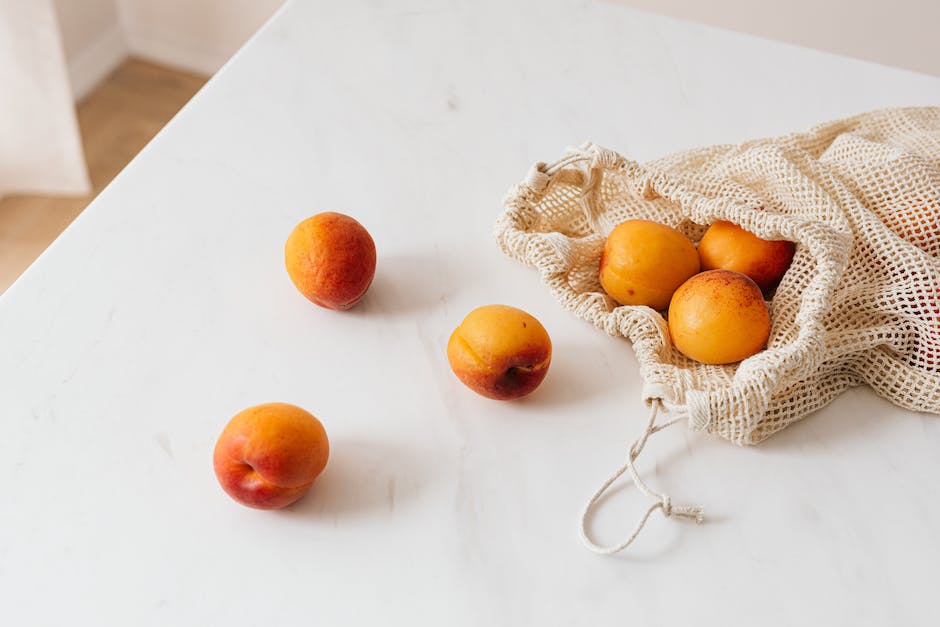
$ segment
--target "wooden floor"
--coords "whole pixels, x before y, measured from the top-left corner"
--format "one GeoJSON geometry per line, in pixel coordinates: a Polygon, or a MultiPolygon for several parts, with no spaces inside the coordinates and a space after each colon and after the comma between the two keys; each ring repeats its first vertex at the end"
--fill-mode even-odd
{"type": "Polygon", "coordinates": [[[4,291],[153,137],[202,86],[207,78],[129,58],[77,106],[77,114],[93,191],[89,196],[74,198],[23,195],[0,198],[0,292],[4,291]]]}

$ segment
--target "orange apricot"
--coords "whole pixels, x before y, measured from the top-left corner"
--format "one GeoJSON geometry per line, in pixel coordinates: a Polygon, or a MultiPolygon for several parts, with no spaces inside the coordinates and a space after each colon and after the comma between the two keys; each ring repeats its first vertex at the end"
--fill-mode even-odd
{"type": "Polygon", "coordinates": [[[601,258],[599,276],[601,285],[608,294],[622,305],[645,305],[660,311],[666,309],[675,290],[685,281],[700,270],[699,256],[690,240],[673,228],[659,223],[645,220],[628,220],[615,227],[607,238],[601,258]]]}
{"type": "Polygon", "coordinates": [[[258,509],[275,509],[285,507],[302,497],[325,468],[329,455],[329,444],[324,427],[316,417],[301,408],[285,403],[268,403],[245,409],[234,416],[218,438],[213,457],[214,470],[220,484],[227,494],[241,504],[258,509]]]}
{"type": "Polygon", "coordinates": [[[288,238],[285,247],[285,265],[290,278],[299,291],[312,302],[323,307],[336,310],[346,310],[356,304],[367,291],[373,279],[376,265],[376,252],[374,242],[367,230],[356,220],[346,215],[333,212],[326,212],[312,216],[297,225],[288,238]]]}
{"type": "Polygon", "coordinates": [[[503,305],[488,305],[476,309],[469,313],[451,335],[447,345],[447,356],[453,372],[468,387],[482,396],[499,400],[508,400],[522,397],[534,391],[546,376],[551,359],[552,345],[548,333],[537,319],[520,309],[503,305]]]}
{"type": "Polygon", "coordinates": [[[770,290],[778,283],[790,266],[795,250],[794,242],[784,240],[764,240],[737,225],[727,221],[715,221],[705,233],[699,243],[698,250],[703,270],[723,269],[737,272],[747,275],[764,291],[770,290]]]}
{"type": "Polygon", "coordinates": [[[678,350],[691,359],[708,364],[728,364],[742,360],[762,350],[768,340],[770,329],[770,316],[761,291],[755,282],[744,274],[726,270],[712,270],[697,274],[678,288],[672,298],[668,313],[668,326],[673,343],[678,350]]]}

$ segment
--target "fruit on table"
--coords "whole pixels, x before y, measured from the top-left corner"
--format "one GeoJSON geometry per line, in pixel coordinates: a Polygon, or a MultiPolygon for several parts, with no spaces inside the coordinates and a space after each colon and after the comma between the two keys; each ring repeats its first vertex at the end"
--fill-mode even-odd
{"type": "Polygon", "coordinates": [[[607,238],[600,262],[600,282],[605,291],[621,305],[645,305],[658,310],[666,309],[675,290],[684,282],[700,270],[699,256],[690,240],[671,227],[655,222],[644,220],[628,220],[615,227],[607,238]]]}
{"type": "Polygon", "coordinates": [[[536,318],[518,308],[502,305],[488,305],[473,310],[451,334],[447,347],[447,356],[453,372],[469,388],[485,397],[501,400],[515,399],[527,395],[537,388],[547,373],[551,358],[552,346],[548,333],[536,318]]]}
{"type": "Polygon", "coordinates": [[[345,310],[356,304],[367,291],[373,279],[376,265],[376,252],[374,242],[367,230],[356,220],[346,215],[333,212],[325,212],[313,216],[298,224],[288,238],[285,247],[285,263],[289,276],[299,291],[313,303],[333,310],[345,310]]]}
{"type": "Polygon", "coordinates": [[[727,270],[711,270],[695,275],[678,288],[672,298],[668,313],[668,325],[673,344],[681,352],[692,359],[708,364],[728,364],[742,360],[762,350],[768,339],[770,328],[770,316],[761,291],[755,282],[744,274],[727,270]]]}
{"type": "Polygon", "coordinates": [[[260,509],[278,509],[295,502],[307,491],[326,466],[329,455],[329,443],[323,426],[317,418],[300,407],[284,403],[269,403],[248,408],[235,415],[219,436],[214,452],[214,469],[219,482],[227,494],[243,505],[260,509]]]}
{"type": "Polygon", "coordinates": [[[794,243],[786,240],[764,240],[737,225],[727,221],[715,221],[700,239],[698,250],[703,270],[724,269],[742,273],[752,278],[763,291],[771,290],[781,279],[791,264],[795,249],[794,243]]]}

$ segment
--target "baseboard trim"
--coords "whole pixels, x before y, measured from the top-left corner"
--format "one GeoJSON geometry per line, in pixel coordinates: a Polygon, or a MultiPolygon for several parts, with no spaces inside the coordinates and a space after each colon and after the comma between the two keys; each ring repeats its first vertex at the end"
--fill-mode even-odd
{"type": "Polygon", "coordinates": [[[130,53],[119,25],[115,24],[94,41],[75,54],[68,62],[67,66],[73,97],[77,101],[82,99],[116,68],[130,53]]]}
{"type": "Polygon", "coordinates": [[[143,28],[127,27],[128,48],[133,56],[148,60],[167,66],[202,75],[213,75],[228,59],[230,55],[224,52],[207,50],[180,40],[179,37],[161,37],[159,33],[146,32],[143,28]]]}

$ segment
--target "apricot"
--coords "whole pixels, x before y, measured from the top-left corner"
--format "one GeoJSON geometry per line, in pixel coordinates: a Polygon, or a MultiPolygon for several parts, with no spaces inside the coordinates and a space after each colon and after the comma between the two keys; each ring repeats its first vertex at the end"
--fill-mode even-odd
{"type": "Polygon", "coordinates": [[[772,289],[780,280],[790,266],[795,250],[795,243],[785,240],[764,240],[737,225],[727,221],[716,221],[708,229],[700,240],[698,250],[703,270],[723,269],[735,271],[747,275],[764,291],[772,289]]]}
{"type": "Polygon", "coordinates": [[[325,429],[318,419],[300,407],[284,403],[268,403],[244,409],[232,418],[219,437],[214,452],[213,463],[216,476],[224,491],[236,501],[246,506],[261,509],[277,509],[287,506],[302,497],[325,468],[329,455],[329,445],[325,429]]]}
{"type": "Polygon", "coordinates": [[[548,333],[536,318],[518,308],[502,305],[488,305],[476,309],[469,313],[451,335],[447,345],[447,356],[453,372],[468,387],[482,396],[499,400],[520,398],[534,391],[546,376],[551,358],[552,346],[548,333]]]}
{"type": "Polygon", "coordinates": [[[770,316],[761,291],[755,282],[744,274],[727,270],[710,270],[694,276],[677,289],[671,300],[668,313],[668,326],[673,343],[678,350],[688,357],[705,364],[728,364],[742,360],[760,351],[766,344],[770,330],[770,316]]]}
{"type": "Polygon", "coordinates": [[[624,222],[614,228],[607,238],[600,262],[600,282],[605,291],[621,305],[644,305],[663,311],[668,306],[673,293],[682,283],[699,271],[700,265],[698,253],[690,240],[671,227],[655,222],[637,219],[624,222]]]}
{"type": "Polygon", "coordinates": [[[940,197],[931,204],[927,203],[916,206],[897,206],[893,203],[887,206],[874,208],[876,213],[885,225],[901,238],[915,245],[929,254],[936,256],[940,255],[940,197]]]}
{"type": "MultiPolygon", "coordinates": [[[[912,365],[921,367],[931,372],[940,372],[940,285],[934,285],[915,288],[913,296],[916,300],[915,307],[920,310],[919,316],[927,322],[927,329],[921,329],[914,339],[914,353],[908,361],[912,365]]],[[[897,307],[901,307],[900,303],[892,303],[897,307]]]]}
{"type": "Polygon", "coordinates": [[[285,265],[292,282],[302,294],[315,304],[334,310],[346,310],[356,304],[367,291],[373,279],[376,265],[376,252],[374,242],[367,230],[356,220],[346,215],[333,212],[326,212],[312,216],[297,225],[288,238],[285,247],[285,265]]]}

